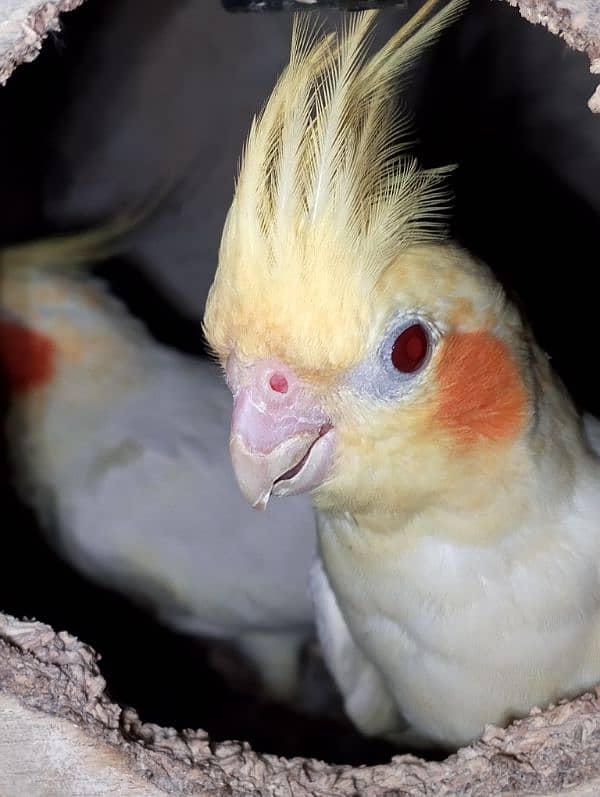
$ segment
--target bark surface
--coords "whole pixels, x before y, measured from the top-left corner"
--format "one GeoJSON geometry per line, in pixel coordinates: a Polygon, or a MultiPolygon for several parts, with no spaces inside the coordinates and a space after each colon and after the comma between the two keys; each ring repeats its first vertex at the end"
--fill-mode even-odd
{"type": "Polygon", "coordinates": [[[396,756],[389,764],[369,767],[342,767],[305,759],[287,760],[254,752],[243,742],[212,743],[204,731],[166,729],[142,722],[133,709],[123,709],[109,700],[94,650],[65,632],[56,633],[43,623],[22,621],[0,614],[0,796],[85,797],[91,793],[155,797],[159,794],[295,797],[357,796],[450,795],[457,797],[491,797],[495,795],[555,795],[600,793],[600,691],[539,711],[505,729],[489,726],[480,741],[441,762],[427,762],[412,756],[396,756]]]}
{"type": "MultiPolygon", "coordinates": [[[[600,3],[596,0],[504,0],[518,8],[521,14],[530,22],[544,25],[553,33],[562,37],[571,48],[586,53],[590,61],[590,71],[594,74],[600,74],[600,3]]],[[[600,85],[587,103],[591,110],[596,113],[600,112],[600,85]]]]}
{"type": "Polygon", "coordinates": [[[83,0],[0,0],[0,84],[4,84],[18,64],[34,60],[40,51],[43,41],[50,32],[59,30],[59,13],[72,10],[85,2],[83,0]]]}

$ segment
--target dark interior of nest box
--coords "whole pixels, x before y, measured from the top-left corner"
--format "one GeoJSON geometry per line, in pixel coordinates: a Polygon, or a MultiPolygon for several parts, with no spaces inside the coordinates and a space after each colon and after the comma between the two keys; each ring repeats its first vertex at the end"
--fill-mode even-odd
{"type": "MultiPolygon", "coordinates": [[[[460,164],[454,176],[453,234],[493,268],[512,295],[516,296],[553,363],[582,407],[600,413],[596,368],[597,296],[593,288],[600,244],[600,116],[593,116],[585,105],[594,88],[585,59],[543,29],[530,26],[507,4],[475,0],[463,18],[443,39],[418,69],[412,92],[419,139],[417,146],[425,165],[460,164]]],[[[85,580],[60,559],[46,543],[31,512],[21,505],[11,490],[9,467],[3,458],[1,479],[3,528],[0,609],[20,617],[33,617],[75,634],[102,654],[101,668],[113,699],[136,708],[144,720],[169,726],[205,728],[215,740],[246,739],[256,750],[290,756],[312,756],[338,763],[373,763],[387,760],[395,751],[386,743],[361,738],[339,715],[322,719],[267,702],[250,686],[245,672],[237,685],[210,664],[216,654],[208,644],[170,632],[124,598],[85,580]]],[[[203,25],[201,4],[155,0],[89,0],[80,9],[63,17],[63,30],[51,36],[35,63],[20,67],[0,93],[2,240],[10,243],[61,229],[46,211],[54,196],[78,183],[76,158],[63,165],[65,146],[84,151],[86,142],[76,140],[78,126],[64,125],[79,92],[89,92],[98,97],[92,122],[100,138],[120,133],[103,120],[102,74],[123,52],[130,55],[117,63],[124,76],[138,59],[153,60],[157,33],[178,14],[190,13],[190,24],[203,25]],[[118,12],[122,23],[114,38],[105,36],[104,50],[95,44],[98,33],[109,29],[118,12]]],[[[134,257],[100,269],[115,291],[162,342],[205,357],[198,327],[201,307],[194,318],[167,295],[134,257]]],[[[182,186],[182,205],[203,186],[202,168],[219,154],[221,142],[215,138],[213,147],[194,153],[184,174],[175,174],[182,186]]],[[[196,53],[205,75],[218,48],[228,50],[228,17],[213,0],[206,24],[215,25],[212,50],[196,53]]],[[[199,64],[185,74],[167,77],[157,89],[156,113],[161,114],[161,92],[176,92],[178,81],[193,80],[199,64]]],[[[230,84],[214,86],[214,96],[226,94],[235,104],[237,87],[234,69],[230,84]]],[[[212,96],[199,92],[209,125],[212,96]]],[[[144,146],[145,130],[139,129],[130,147],[144,146]]],[[[246,125],[231,132],[241,148],[246,125]]],[[[227,58],[244,60],[246,53],[232,49],[227,58]]],[[[109,187],[114,174],[108,165],[103,180],[109,187]]],[[[269,38],[265,38],[262,58],[269,58],[269,38]]],[[[231,192],[233,169],[223,195],[231,192]]],[[[166,140],[163,147],[176,149],[176,142],[166,140]]],[[[165,175],[149,175],[150,185],[165,175]]],[[[273,61],[280,66],[281,44],[273,61]]],[[[216,255],[218,236],[210,243],[216,255]]]]}

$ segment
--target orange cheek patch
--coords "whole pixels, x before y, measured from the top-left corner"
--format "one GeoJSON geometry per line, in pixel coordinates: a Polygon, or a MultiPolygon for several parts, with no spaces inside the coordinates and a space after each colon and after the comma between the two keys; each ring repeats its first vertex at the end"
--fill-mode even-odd
{"type": "Polygon", "coordinates": [[[54,371],[54,359],[55,347],[52,340],[15,322],[0,321],[0,366],[3,376],[12,392],[23,392],[41,386],[52,379],[54,371]]]}
{"type": "Polygon", "coordinates": [[[481,438],[497,441],[510,439],[520,431],[525,417],[527,402],[527,394],[515,362],[505,344],[490,333],[483,331],[468,333],[456,333],[448,338],[437,373],[440,390],[440,399],[436,414],[438,422],[466,443],[481,438]]]}

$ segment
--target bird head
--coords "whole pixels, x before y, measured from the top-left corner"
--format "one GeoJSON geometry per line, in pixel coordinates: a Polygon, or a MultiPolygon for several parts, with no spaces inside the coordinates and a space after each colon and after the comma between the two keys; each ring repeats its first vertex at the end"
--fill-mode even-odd
{"type": "Polygon", "coordinates": [[[147,203],[145,207],[118,215],[108,223],[80,232],[6,246],[0,250],[0,368],[13,400],[42,394],[65,379],[69,380],[73,399],[89,383],[92,395],[119,364],[123,364],[121,381],[128,365],[132,371],[132,342],[145,340],[145,333],[119,302],[112,298],[102,282],[90,276],[89,271],[94,264],[122,248],[122,240],[154,206],[147,203]]]}
{"type": "Polygon", "coordinates": [[[68,460],[73,450],[85,446],[85,441],[108,416],[118,400],[140,389],[147,372],[148,336],[144,329],[110,293],[105,285],[87,273],[91,265],[102,256],[103,243],[112,244],[116,227],[114,223],[88,232],[14,245],[0,251],[0,379],[8,389],[11,412],[9,426],[14,441],[28,439],[32,456],[35,448],[36,467],[42,463],[42,450],[54,459],[63,456],[68,460]]]}
{"type": "Polygon", "coordinates": [[[75,268],[77,257],[69,248],[79,251],[81,235],[68,238],[69,247],[55,242],[34,242],[0,252],[0,384],[8,389],[9,409],[6,431],[21,486],[27,491],[36,481],[51,484],[85,471],[89,458],[105,438],[107,422],[126,399],[143,390],[149,371],[147,334],[118,301],[112,298],[104,285],[86,273],[86,268],[75,268]]]}
{"type": "Polygon", "coordinates": [[[35,396],[39,399],[48,389],[63,386],[71,392],[71,401],[75,402],[79,393],[83,402],[100,396],[104,382],[114,381],[113,370],[118,369],[122,380],[128,367],[132,374],[136,369],[134,365],[135,340],[145,333],[130,317],[119,303],[110,297],[101,283],[81,274],[71,275],[51,269],[21,268],[14,272],[4,272],[0,277],[1,308],[0,313],[0,367],[12,398],[17,401],[35,396]]]}
{"type": "Polygon", "coordinates": [[[255,508],[264,508],[271,495],[287,495],[313,490],[319,507],[357,512],[419,504],[464,476],[476,478],[483,459],[501,458],[520,441],[531,416],[531,390],[527,382],[527,348],[521,319],[485,266],[445,239],[446,169],[424,170],[407,151],[406,135],[411,126],[392,96],[415,57],[465,5],[454,1],[431,19],[414,18],[370,59],[366,54],[374,13],[355,15],[341,36],[321,36],[300,23],[295,26],[290,62],[250,132],[233,201],[224,229],[218,267],[205,312],[205,335],[224,367],[234,398],[230,448],[241,491],[255,508]]]}

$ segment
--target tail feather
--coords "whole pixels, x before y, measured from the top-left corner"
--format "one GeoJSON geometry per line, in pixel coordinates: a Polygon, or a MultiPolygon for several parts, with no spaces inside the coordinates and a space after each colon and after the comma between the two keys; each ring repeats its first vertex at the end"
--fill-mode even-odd
{"type": "Polygon", "coordinates": [[[127,236],[149,218],[165,195],[161,193],[159,198],[136,207],[123,211],[107,222],[82,231],[60,235],[9,245],[0,250],[0,275],[27,269],[36,269],[45,268],[75,270],[87,270],[97,263],[123,251],[126,247],[125,240],[127,236]]]}

